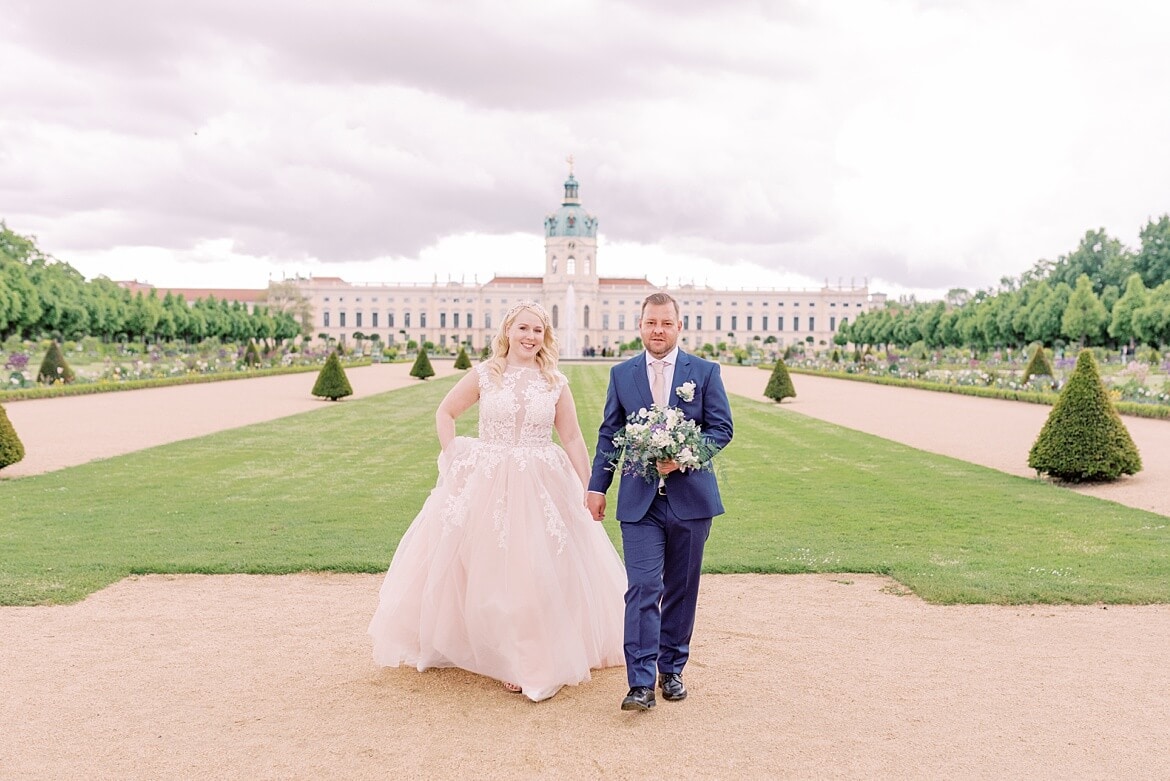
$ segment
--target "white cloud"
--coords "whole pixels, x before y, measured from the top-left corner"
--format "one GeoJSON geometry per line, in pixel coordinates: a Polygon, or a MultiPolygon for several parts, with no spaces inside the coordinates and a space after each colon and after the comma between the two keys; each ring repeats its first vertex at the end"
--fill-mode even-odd
{"type": "Polygon", "coordinates": [[[1133,247],[1144,221],[1166,212],[1170,151],[1161,140],[1170,110],[1158,97],[1170,74],[1161,39],[1170,14],[1164,3],[1027,0],[1018,3],[865,1],[828,4],[553,2],[529,5],[365,3],[342,0],[330,7],[214,0],[196,5],[125,0],[99,7],[79,2],[26,4],[0,33],[0,164],[0,215],[14,231],[36,235],[44,251],[111,276],[147,278],[160,285],[243,286],[306,270],[364,281],[479,275],[541,269],[541,221],[558,206],[565,153],[575,153],[583,202],[599,218],[607,243],[597,258],[604,274],[609,252],[656,281],[678,275],[776,282],[870,278],[894,291],[985,287],[1074,248],[1085,230],[1103,227],[1133,247]]]}

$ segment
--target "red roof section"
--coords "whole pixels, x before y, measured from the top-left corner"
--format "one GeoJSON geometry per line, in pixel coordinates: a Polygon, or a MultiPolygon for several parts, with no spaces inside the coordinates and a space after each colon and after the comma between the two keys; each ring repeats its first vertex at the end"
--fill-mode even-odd
{"type": "Polygon", "coordinates": [[[218,300],[225,300],[231,302],[255,303],[264,299],[267,289],[232,289],[210,288],[157,288],[151,284],[135,281],[118,281],[117,284],[135,294],[139,292],[147,294],[154,290],[160,299],[168,293],[175,295],[182,295],[187,302],[193,302],[198,299],[213,296],[218,300]]]}
{"type": "Polygon", "coordinates": [[[523,284],[538,285],[543,283],[542,277],[493,277],[486,285],[499,284],[523,284]]]}
{"type": "Polygon", "coordinates": [[[603,286],[636,286],[653,288],[657,288],[645,278],[599,278],[599,284],[603,286]]]}

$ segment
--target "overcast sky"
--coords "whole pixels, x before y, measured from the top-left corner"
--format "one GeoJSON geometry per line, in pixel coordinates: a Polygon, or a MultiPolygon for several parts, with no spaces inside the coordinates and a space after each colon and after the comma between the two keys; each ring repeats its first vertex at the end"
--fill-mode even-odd
{"type": "Polygon", "coordinates": [[[294,274],[336,275],[355,282],[489,279],[494,273],[539,275],[543,268],[543,216],[559,207],[571,152],[584,206],[600,220],[599,272],[604,276],[646,276],[656,284],[692,281],[720,287],[804,287],[855,282],[890,294],[985,288],[1074,249],[1086,230],[1102,227],[1134,249],[1145,222],[1170,211],[1169,3],[1164,0],[877,0],[782,2],[723,0],[460,2],[241,0],[0,0],[0,220],[87,275],[147,281],[159,286],[254,287],[294,274]]]}

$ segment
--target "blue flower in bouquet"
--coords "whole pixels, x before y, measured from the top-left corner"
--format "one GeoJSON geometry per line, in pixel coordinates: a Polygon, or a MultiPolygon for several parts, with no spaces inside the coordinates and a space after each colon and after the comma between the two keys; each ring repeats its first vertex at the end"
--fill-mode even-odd
{"type": "Polygon", "coordinates": [[[641,476],[649,482],[656,482],[660,477],[656,465],[658,461],[675,461],[683,470],[710,470],[715,448],[703,435],[700,426],[677,408],[655,406],[642,408],[628,416],[626,426],[614,436],[613,441],[622,458],[622,474],[641,476]]]}

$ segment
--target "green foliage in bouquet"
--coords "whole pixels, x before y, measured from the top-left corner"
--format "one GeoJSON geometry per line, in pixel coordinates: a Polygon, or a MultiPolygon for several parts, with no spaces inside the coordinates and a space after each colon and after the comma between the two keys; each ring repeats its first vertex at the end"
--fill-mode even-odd
{"type": "Polygon", "coordinates": [[[1085,349],[1079,353],[1075,367],[1029,454],[1028,465],[1039,473],[1070,482],[1115,480],[1123,474],[1135,474],[1142,469],[1140,454],[1114,407],[1104,386],[1091,350],[1085,349]]]}
{"type": "Polygon", "coordinates": [[[23,460],[25,453],[24,448],[3,407],[0,405],[0,469],[23,460]]]}
{"type": "Polygon", "coordinates": [[[420,348],[416,359],[409,374],[413,377],[424,380],[435,375],[435,372],[429,359],[425,346],[420,348]]]}
{"type": "Polygon", "coordinates": [[[245,364],[250,367],[256,367],[260,365],[261,361],[261,357],[257,345],[253,340],[250,339],[244,353],[243,360],[245,364]]]}
{"type": "Polygon", "coordinates": [[[1055,378],[1055,372],[1044,348],[1043,344],[1038,343],[1024,370],[1022,378],[1022,383],[1027,383],[1030,378],[1034,376],[1046,376],[1055,378]]]}
{"type": "Polygon", "coordinates": [[[38,382],[50,385],[59,381],[66,385],[74,381],[75,375],[65,358],[58,344],[54,339],[51,343],[38,371],[37,378],[38,382]]]}
{"type": "Polygon", "coordinates": [[[782,359],[777,361],[764,392],[765,397],[772,399],[779,403],[785,398],[797,396],[789,373],[782,359]]]}
{"type": "Polygon", "coordinates": [[[470,360],[464,348],[461,346],[454,363],[454,368],[462,370],[470,369],[472,365],[470,360]]]}
{"type": "Polygon", "coordinates": [[[312,395],[327,398],[334,401],[353,394],[353,390],[350,384],[336,352],[331,352],[319,374],[312,390],[312,395]]]}

